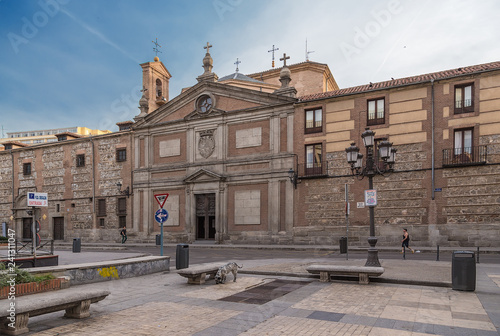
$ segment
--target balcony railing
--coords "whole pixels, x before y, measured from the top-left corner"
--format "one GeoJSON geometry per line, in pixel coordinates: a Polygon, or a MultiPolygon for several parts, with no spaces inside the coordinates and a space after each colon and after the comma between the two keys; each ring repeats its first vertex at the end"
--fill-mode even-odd
{"type": "Polygon", "coordinates": [[[456,166],[479,165],[487,163],[487,146],[484,145],[480,146],[459,148],[445,149],[443,151],[443,166],[446,167],[456,166]]]}
{"type": "Polygon", "coordinates": [[[301,164],[298,165],[298,176],[301,177],[315,177],[326,176],[327,174],[327,161],[322,161],[324,162],[305,163],[301,164]]]}

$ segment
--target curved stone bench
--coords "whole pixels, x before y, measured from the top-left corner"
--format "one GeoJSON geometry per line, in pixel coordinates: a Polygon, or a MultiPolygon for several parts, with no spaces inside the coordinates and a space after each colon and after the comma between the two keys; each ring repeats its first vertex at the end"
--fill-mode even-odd
{"type": "Polygon", "coordinates": [[[62,290],[17,297],[13,300],[4,299],[0,301],[0,333],[7,335],[19,335],[29,332],[28,323],[29,317],[41,315],[58,311],[66,310],[64,317],[82,319],[90,316],[89,308],[91,304],[105,299],[110,293],[110,291],[81,289],[77,288],[71,288],[62,290]]]}
{"type": "Polygon", "coordinates": [[[307,267],[306,268],[307,271],[312,274],[320,274],[320,282],[329,282],[331,275],[335,275],[358,276],[360,284],[369,284],[369,276],[380,276],[384,271],[384,267],[375,267],[355,266],[333,265],[324,265],[314,264],[307,267]]]}
{"type": "Polygon", "coordinates": [[[207,274],[211,277],[208,279],[213,279],[220,267],[226,263],[212,263],[210,264],[206,264],[198,265],[178,270],[178,274],[184,277],[188,278],[188,284],[204,284],[206,279],[207,274]]]}

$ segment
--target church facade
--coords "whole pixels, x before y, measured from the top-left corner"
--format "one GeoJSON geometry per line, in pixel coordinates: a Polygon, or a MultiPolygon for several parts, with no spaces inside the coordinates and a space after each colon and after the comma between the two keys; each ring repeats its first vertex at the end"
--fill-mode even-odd
{"type": "Polygon", "coordinates": [[[344,89],[339,89],[327,65],[314,62],[298,63],[284,67],[247,75],[236,73],[220,78],[212,70],[213,61],[207,43],[203,74],[197,78],[198,83],[171,100],[167,94],[171,74],[159,59],[141,65],[143,73],[143,95],[140,101],[140,113],[129,123],[120,123],[121,131],[93,137],[68,139],[55,143],[24,147],[13,146],[0,152],[0,221],[15,229],[19,238],[29,238],[30,217],[27,213],[26,196],[27,191],[48,192],[49,206],[38,211],[42,238],[69,240],[79,236],[85,241],[119,241],[119,227],[126,226],[130,241],[152,242],[161,229],[154,216],[159,207],[154,195],[169,194],[164,206],[170,216],[164,224],[165,241],[190,243],[203,240],[224,244],[338,244],[339,237],[348,235],[350,244],[365,245],[368,234],[368,212],[363,193],[368,187],[366,180],[358,181],[351,173],[345,150],[354,141],[361,147],[361,133],[368,127],[376,132],[376,143],[388,139],[398,152],[393,174],[373,178],[379,198],[375,213],[375,227],[380,246],[400,243],[401,228],[409,228],[416,245],[483,246],[500,246],[497,238],[500,227],[500,62],[486,64],[344,89]],[[30,174],[25,170],[29,162],[30,174]]]}

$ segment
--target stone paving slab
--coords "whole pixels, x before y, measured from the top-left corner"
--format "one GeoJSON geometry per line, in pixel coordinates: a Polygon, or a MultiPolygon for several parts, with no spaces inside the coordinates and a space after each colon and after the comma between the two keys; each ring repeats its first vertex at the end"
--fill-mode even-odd
{"type": "MultiPolygon", "coordinates": [[[[106,300],[91,306],[92,317],[83,321],[63,319],[61,314],[54,313],[30,319],[31,334],[44,336],[81,335],[109,336],[114,335],[189,335],[204,336],[219,335],[384,335],[479,335],[484,336],[499,335],[500,321],[500,278],[500,265],[478,265],[478,280],[475,292],[454,291],[450,288],[387,283],[371,283],[367,286],[359,285],[355,282],[339,281],[321,284],[318,280],[286,276],[290,272],[300,276],[308,263],[331,262],[331,260],[318,258],[313,260],[284,259],[264,260],[234,260],[245,267],[240,271],[236,284],[231,281],[219,286],[212,280],[201,286],[188,285],[172,268],[170,272],[79,286],[83,290],[87,288],[109,290],[111,293],[106,300]],[[269,284],[273,279],[304,280],[305,285],[265,304],[252,304],[237,302],[224,302],[219,299],[264,284],[269,284]],[[282,275],[243,274],[243,270],[248,271],[270,270],[281,271],[282,275]]],[[[387,271],[383,275],[396,280],[427,279],[431,281],[451,281],[451,263],[427,261],[380,260],[387,271]]],[[[349,260],[349,262],[362,264],[365,260],[349,260]]]]}

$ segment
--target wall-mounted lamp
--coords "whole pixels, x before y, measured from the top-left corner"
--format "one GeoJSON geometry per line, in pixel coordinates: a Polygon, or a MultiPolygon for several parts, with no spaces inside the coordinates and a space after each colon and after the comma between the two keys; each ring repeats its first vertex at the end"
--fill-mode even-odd
{"type": "Polygon", "coordinates": [[[301,182],[298,181],[298,172],[293,170],[291,167],[290,170],[288,172],[290,181],[293,185],[296,190],[297,188],[297,184],[301,182]]]}
{"type": "Polygon", "coordinates": [[[128,186],[125,190],[121,191],[123,190],[121,190],[122,184],[121,182],[118,182],[117,185],[119,193],[123,195],[127,196],[127,199],[130,195],[130,190],[128,186]]]}

